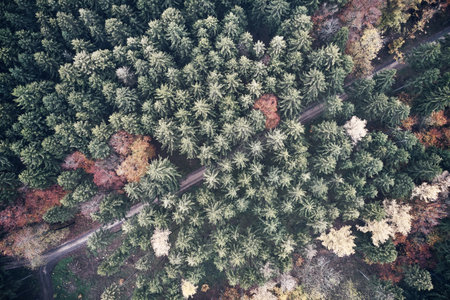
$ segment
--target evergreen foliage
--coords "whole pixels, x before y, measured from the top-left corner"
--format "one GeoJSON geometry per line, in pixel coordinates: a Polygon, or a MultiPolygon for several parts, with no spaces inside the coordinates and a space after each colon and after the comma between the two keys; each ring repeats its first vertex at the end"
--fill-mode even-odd
{"type": "Polygon", "coordinates": [[[407,84],[407,88],[414,96],[412,106],[413,112],[425,117],[434,112],[448,108],[450,104],[450,88],[448,66],[448,61],[450,50],[450,39],[448,36],[439,42],[427,43],[416,47],[407,58],[408,62],[415,72],[413,77],[407,84]]]}
{"type": "Polygon", "coordinates": [[[63,223],[70,220],[74,217],[74,210],[65,206],[55,206],[51,208],[43,215],[43,220],[48,223],[52,224],[57,223],[63,223]]]}
{"type": "Polygon", "coordinates": [[[431,277],[429,272],[426,270],[422,269],[417,265],[413,265],[409,267],[408,267],[406,271],[405,272],[405,281],[409,286],[418,290],[419,291],[425,290],[429,290],[433,289],[433,285],[431,281],[431,277]]]}

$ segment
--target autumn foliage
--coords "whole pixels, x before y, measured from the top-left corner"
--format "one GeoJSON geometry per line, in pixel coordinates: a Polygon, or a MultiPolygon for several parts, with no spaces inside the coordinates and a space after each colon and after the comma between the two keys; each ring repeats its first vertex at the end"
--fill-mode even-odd
{"type": "Polygon", "coordinates": [[[402,127],[406,130],[407,130],[411,131],[414,125],[415,126],[417,124],[418,120],[417,116],[409,116],[409,117],[402,121],[402,127]]]}
{"type": "MultiPolygon", "coordinates": [[[[428,117],[424,121],[426,128],[421,130],[414,133],[418,140],[427,147],[434,146],[440,148],[446,148],[450,147],[450,129],[447,125],[448,121],[443,110],[442,111],[434,112],[428,117]]],[[[404,121],[403,126],[407,129],[411,130],[412,126],[416,124],[415,123],[410,126],[408,126],[412,119],[417,121],[417,118],[411,117],[404,121]]]]}
{"type": "Polygon", "coordinates": [[[436,201],[438,202],[425,203],[427,202],[422,202],[415,204],[413,208],[413,212],[415,216],[414,222],[412,224],[412,232],[418,232],[423,234],[428,235],[432,232],[433,228],[439,224],[441,219],[444,219],[447,215],[447,206],[444,202],[436,201]]]}
{"type": "MultiPolygon", "coordinates": [[[[435,228],[448,214],[447,207],[445,200],[448,196],[448,172],[445,172],[435,179],[432,184],[439,186],[441,191],[436,199],[425,201],[426,197],[414,196],[415,201],[412,204],[411,213],[413,217],[411,231],[409,235],[396,234],[393,240],[398,252],[398,256],[396,261],[390,264],[378,265],[376,267],[381,279],[399,282],[403,277],[404,267],[410,265],[418,265],[425,269],[434,268],[435,264],[432,253],[432,247],[436,241],[435,228]]],[[[419,189],[421,193],[426,193],[426,188],[419,189]]]]}
{"type": "Polygon", "coordinates": [[[75,152],[67,156],[62,166],[64,169],[68,169],[73,170],[80,168],[84,169],[87,173],[92,173],[92,168],[94,164],[94,161],[87,159],[87,157],[82,153],[78,151],[75,152]]]}
{"type": "Polygon", "coordinates": [[[436,111],[432,112],[430,117],[428,121],[428,125],[431,126],[440,127],[446,125],[448,121],[444,113],[444,110],[440,110],[442,111],[436,111]]]}
{"type": "Polygon", "coordinates": [[[130,134],[124,131],[119,131],[111,137],[109,143],[116,153],[112,154],[106,159],[94,161],[90,160],[83,154],[77,151],[67,157],[62,167],[66,169],[73,169],[82,168],[88,173],[93,175],[95,184],[100,187],[117,190],[122,188],[126,182],[134,182],[139,181],[140,177],[144,175],[149,162],[156,154],[156,148],[150,143],[151,138],[147,136],[135,135],[130,134]]]}
{"type": "Polygon", "coordinates": [[[137,136],[134,141],[129,148],[131,155],[128,155],[125,159],[116,170],[117,174],[126,178],[128,182],[136,182],[145,174],[147,167],[149,163],[149,159],[153,158],[156,154],[156,150],[154,146],[150,142],[151,138],[147,136],[137,136]]]}
{"type": "Polygon", "coordinates": [[[254,108],[259,110],[263,113],[266,118],[266,122],[265,125],[266,129],[272,129],[276,127],[279,123],[280,121],[280,117],[277,112],[277,98],[275,95],[271,94],[265,94],[258,98],[254,104],[254,108]]]}
{"type": "Polygon", "coordinates": [[[239,293],[236,288],[227,287],[223,295],[223,298],[226,300],[232,300],[239,299],[240,297],[239,293]]]}
{"type": "Polygon", "coordinates": [[[114,169],[115,164],[109,164],[110,159],[96,161],[92,170],[92,173],[94,176],[93,182],[99,187],[102,187],[108,189],[121,189],[125,183],[125,179],[117,174],[114,169]]]}
{"type": "Polygon", "coordinates": [[[29,260],[33,268],[42,264],[41,256],[44,251],[50,247],[58,243],[69,233],[67,228],[55,231],[50,231],[47,224],[38,224],[33,226],[29,226],[10,232],[0,243],[0,251],[3,255],[23,257],[29,260]]]}
{"type": "Polygon", "coordinates": [[[60,204],[60,199],[63,198],[66,193],[60,186],[55,185],[45,190],[29,190],[26,192],[22,203],[17,203],[16,205],[7,207],[6,209],[0,212],[0,226],[7,230],[24,227],[25,225],[40,222],[42,221],[42,217],[49,208],[60,204]]]}
{"type": "Polygon", "coordinates": [[[124,131],[120,131],[112,135],[110,139],[109,144],[119,155],[126,156],[131,152],[130,148],[133,143],[135,139],[133,135],[128,133],[124,131]]]}
{"type": "Polygon", "coordinates": [[[427,131],[423,131],[415,133],[416,136],[421,143],[428,147],[431,146],[439,147],[443,147],[443,146],[445,142],[443,139],[443,132],[435,128],[433,128],[427,131]]]}
{"type": "Polygon", "coordinates": [[[442,111],[432,112],[431,115],[425,118],[420,121],[418,116],[412,115],[402,121],[402,127],[406,130],[412,131],[419,141],[421,143],[427,147],[433,146],[440,148],[446,148],[450,147],[450,129],[448,126],[449,123],[445,114],[444,110],[440,110],[442,111]]]}
{"type": "Polygon", "coordinates": [[[435,264],[431,250],[431,246],[427,243],[413,235],[406,236],[398,234],[394,240],[394,244],[395,244],[399,255],[393,263],[385,264],[378,264],[374,266],[382,280],[389,280],[396,283],[400,281],[403,277],[405,266],[417,264],[423,268],[433,268],[435,264]]]}
{"type": "Polygon", "coordinates": [[[323,5],[312,18],[319,34],[327,36],[335,34],[341,26],[345,26],[348,30],[348,37],[346,47],[346,53],[352,56],[354,64],[353,74],[357,76],[368,75],[372,70],[371,61],[375,58],[383,43],[378,28],[383,14],[383,10],[386,6],[386,1],[382,0],[348,0],[347,4],[340,10],[333,9],[333,6],[323,5]]]}

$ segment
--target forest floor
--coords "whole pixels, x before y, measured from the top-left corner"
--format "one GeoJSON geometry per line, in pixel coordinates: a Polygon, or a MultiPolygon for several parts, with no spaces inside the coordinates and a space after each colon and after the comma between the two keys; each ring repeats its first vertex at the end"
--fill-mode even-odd
{"type": "MultiPolygon", "coordinates": [[[[69,241],[76,239],[80,237],[90,230],[99,228],[102,225],[89,218],[84,216],[80,214],[75,219],[74,223],[70,224],[70,229],[69,233],[60,243],[62,244],[69,241]]],[[[62,229],[63,228],[59,228],[55,230],[62,229]]]]}
{"type": "Polygon", "coordinates": [[[67,300],[72,299],[99,299],[104,290],[112,284],[115,283],[120,286],[121,292],[126,298],[130,298],[135,287],[129,284],[134,280],[129,280],[134,274],[135,270],[132,266],[134,262],[132,256],[120,271],[112,276],[104,276],[98,275],[97,271],[98,267],[105,256],[109,254],[121,244],[121,237],[115,239],[106,252],[94,254],[84,247],[79,249],[60,261],[55,267],[52,273],[53,297],[57,299],[67,300]]]}

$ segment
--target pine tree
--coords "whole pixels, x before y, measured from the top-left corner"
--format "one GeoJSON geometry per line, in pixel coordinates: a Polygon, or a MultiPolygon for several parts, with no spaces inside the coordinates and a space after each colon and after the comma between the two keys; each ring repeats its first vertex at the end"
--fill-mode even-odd
{"type": "Polygon", "coordinates": [[[158,123],[158,126],[154,134],[156,139],[160,142],[161,142],[163,146],[167,148],[168,152],[172,153],[174,150],[176,145],[175,142],[176,142],[175,137],[175,125],[173,121],[171,120],[164,119],[160,119],[158,123]]]}
{"type": "Polygon", "coordinates": [[[163,159],[159,158],[152,161],[149,166],[147,170],[146,174],[151,181],[159,183],[164,185],[168,191],[176,191],[179,185],[178,180],[180,176],[173,164],[171,164],[167,158],[163,159]]]}
{"type": "Polygon", "coordinates": [[[373,78],[375,81],[375,90],[380,93],[385,93],[389,91],[394,83],[395,83],[395,78],[397,70],[393,69],[394,70],[386,70],[376,73],[373,78]]]}
{"type": "Polygon", "coordinates": [[[367,260],[371,263],[377,263],[382,264],[394,262],[397,258],[398,253],[397,252],[395,246],[390,238],[388,241],[383,244],[379,246],[375,246],[369,242],[364,244],[360,246],[363,253],[367,260]]]}
{"type": "Polygon", "coordinates": [[[349,31],[348,27],[341,27],[343,28],[339,29],[333,37],[332,39],[332,43],[336,45],[340,50],[342,52],[344,52],[347,44],[348,39],[349,31]]]}
{"type": "Polygon", "coordinates": [[[413,51],[407,58],[408,63],[414,68],[419,71],[427,69],[433,67],[437,66],[439,62],[439,58],[441,57],[441,44],[436,42],[431,43],[427,43],[417,46],[413,51]]]}
{"type": "Polygon", "coordinates": [[[284,0],[271,0],[268,5],[267,8],[267,12],[266,10],[268,24],[273,28],[277,28],[290,10],[290,3],[284,0]]]}
{"type": "Polygon", "coordinates": [[[289,118],[290,119],[294,118],[299,115],[300,112],[302,108],[301,104],[302,96],[298,90],[293,88],[291,88],[287,90],[283,92],[284,93],[279,96],[279,104],[280,110],[283,114],[285,118],[289,118]]]}
{"type": "Polygon", "coordinates": [[[405,273],[405,281],[410,287],[414,288],[419,291],[426,290],[432,290],[433,286],[430,273],[426,270],[421,268],[417,265],[414,265],[407,267],[405,273]]]}
{"type": "Polygon", "coordinates": [[[74,218],[74,210],[65,206],[55,206],[51,208],[43,215],[43,220],[48,223],[52,224],[57,223],[63,223],[68,221],[74,218]]]}
{"type": "Polygon", "coordinates": [[[115,283],[113,283],[113,284],[106,288],[102,294],[100,299],[103,300],[112,300],[117,299],[120,290],[119,286],[115,283]]]}
{"type": "Polygon", "coordinates": [[[308,102],[312,102],[316,100],[321,92],[322,93],[326,89],[327,85],[325,78],[322,72],[317,69],[313,68],[314,69],[310,69],[308,73],[304,74],[304,76],[302,80],[303,84],[303,92],[305,96],[308,100],[308,102]]]}
{"type": "Polygon", "coordinates": [[[438,87],[437,89],[426,96],[422,96],[416,99],[413,105],[413,110],[423,116],[429,116],[432,112],[436,112],[447,108],[450,104],[450,87],[446,86],[442,87],[438,87]]]}
{"type": "MultiPolygon", "coordinates": [[[[111,193],[106,196],[102,200],[99,207],[99,211],[93,214],[93,219],[103,223],[111,223],[117,220],[124,218],[130,206],[130,203],[123,194],[111,193]]],[[[112,269],[116,271],[116,268],[112,269]]]]}

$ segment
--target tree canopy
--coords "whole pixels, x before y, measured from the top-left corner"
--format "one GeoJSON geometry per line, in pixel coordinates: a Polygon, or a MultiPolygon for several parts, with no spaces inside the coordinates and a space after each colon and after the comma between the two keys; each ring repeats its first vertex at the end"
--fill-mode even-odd
{"type": "MultiPolygon", "coordinates": [[[[211,286],[220,281],[246,289],[259,286],[254,294],[267,295],[279,279],[281,293],[303,293],[290,271],[301,265],[299,256],[309,260],[309,267],[326,268],[323,259],[313,259],[320,244],[340,257],[357,255],[372,264],[394,264],[398,261],[410,265],[404,272],[406,287],[429,291],[433,285],[425,265],[405,259],[399,244],[414,245],[407,235],[429,233],[443,217],[445,180],[431,183],[448,165],[448,150],[420,143],[433,137],[418,137],[410,132],[416,114],[434,126],[446,127],[450,97],[448,84],[449,40],[423,44],[410,53],[406,59],[414,75],[398,88],[396,70],[384,70],[345,87],[346,77],[372,73],[371,63],[383,45],[379,30],[368,24],[360,27],[360,40],[348,35],[355,26],[338,28],[338,20],[318,25],[317,9],[326,9],[328,3],[343,8],[347,1],[258,0],[72,1],[41,1],[8,1],[0,6],[0,87],[0,206],[0,227],[9,233],[1,246],[28,258],[41,253],[49,226],[36,223],[63,224],[82,215],[105,225],[123,219],[121,237],[99,265],[98,274],[106,277],[117,273],[133,256],[133,299],[175,299],[192,297],[203,284],[211,286]],[[181,179],[193,165],[204,167],[203,183],[188,191],[179,192],[181,179]],[[142,211],[127,217],[132,206],[143,202],[142,211]],[[403,88],[413,97],[409,102],[395,91],[403,88]],[[437,203],[427,206],[417,201],[437,203]],[[437,222],[426,224],[427,217],[437,222]]],[[[101,229],[87,241],[91,252],[103,251],[109,245],[108,232],[101,229]]],[[[122,290],[114,283],[103,292],[101,299],[116,299],[122,290]]],[[[341,17],[345,20],[358,8],[352,0],[341,17]]],[[[323,289],[339,284],[331,270],[328,283],[323,277],[323,289]]],[[[300,275],[308,291],[308,275],[314,271],[305,267],[300,275]]],[[[355,16],[373,23],[363,10],[355,16]]],[[[395,26],[385,13],[383,26],[395,26]]]]}

